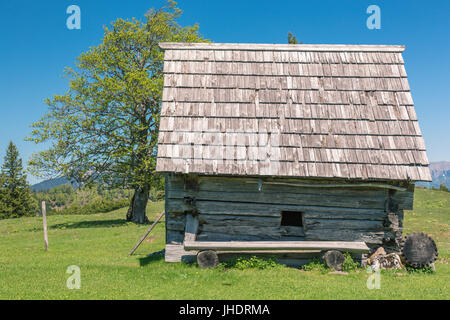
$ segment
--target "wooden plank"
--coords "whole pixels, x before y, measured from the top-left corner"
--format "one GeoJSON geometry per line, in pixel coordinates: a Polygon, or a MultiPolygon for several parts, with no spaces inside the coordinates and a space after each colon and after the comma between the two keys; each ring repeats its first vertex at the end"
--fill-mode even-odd
{"type": "MultiPolygon", "coordinates": [[[[305,240],[312,241],[362,241],[368,244],[374,245],[375,244],[382,244],[384,239],[388,233],[384,231],[370,231],[364,230],[342,229],[338,229],[332,228],[330,229],[323,229],[305,230],[305,240]]],[[[393,233],[391,236],[394,237],[393,233]]]]}
{"type": "Polygon", "coordinates": [[[185,233],[186,229],[186,215],[184,214],[171,214],[171,212],[167,212],[166,223],[167,229],[174,230],[185,233]]]}
{"type": "Polygon", "coordinates": [[[189,252],[185,250],[182,244],[166,244],[165,251],[165,261],[168,262],[185,262],[189,263],[195,261],[195,259],[197,252],[193,251],[189,251],[189,252]]]}
{"type": "MultiPolygon", "coordinates": [[[[281,221],[281,215],[279,210],[276,215],[272,216],[266,216],[246,215],[244,212],[240,215],[224,214],[205,214],[201,213],[198,215],[199,223],[203,225],[204,224],[212,224],[216,226],[227,226],[231,225],[240,226],[238,225],[244,226],[248,225],[261,227],[274,226],[279,226],[281,221]]],[[[211,210],[206,209],[207,212],[211,210]]],[[[215,206],[212,203],[211,206],[215,206]]],[[[228,212],[232,213],[231,211],[228,212]]]]}
{"type": "Polygon", "coordinates": [[[130,257],[132,255],[139,246],[145,239],[148,235],[153,229],[156,225],[161,219],[164,216],[165,212],[163,211],[160,215],[153,223],[146,232],[136,244],[133,248],[129,253],[130,257]]]}
{"type": "Polygon", "coordinates": [[[332,229],[347,230],[370,231],[383,231],[384,229],[383,221],[378,220],[368,220],[338,219],[332,219],[310,218],[305,218],[305,229],[308,231],[323,229],[332,229]]]}
{"type": "Polygon", "coordinates": [[[258,237],[262,239],[280,239],[285,236],[290,237],[304,237],[304,232],[302,227],[287,227],[276,225],[269,225],[264,227],[260,226],[249,225],[233,224],[224,225],[212,224],[204,224],[200,226],[200,233],[207,232],[226,234],[233,235],[247,235],[254,236],[258,237]]]}
{"type": "MultiPolygon", "coordinates": [[[[234,202],[239,202],[248,203],[246,202],[260,203],[285,204],[303,206],[307,206],[311,205],[316,206],[331,207],[352,208],[379,209],[384,208],[384,197],[380,195],[373,198],[363,198],[350,195],[346,196],[330,195],[321,195],[290,193],[280,194],[254,191],[255,192],[240,192],[236,191],[232,192],[213,192],[200,190],[196,195],[196,199],[206,201],[214,201],[218,200],[234,202]]],[[[179,192],[168,190],[168,199],[184,199],[185,194],[183,192],[179,192]]]]}
{"type": "Polygon", "coordinates": [[[339,250],[357,253],[366,253],[370,250],[364,242],[325,241],[285,241],[281,242],[275,241],[254,241],[238,242],[240,241],[222,242],[192,241],[184,243],[184,249],[188,251],[191,250],[206,250],[229,251],[243,251],[248,250],[252,251],[267,250],[300,250],[298,251],[307,250],[339,250]]]}
{"type": "MultiPolygon", "coordinates": [[[[333,219],[337,220],[341,219],[364,220],[383,220],[386,215],[383,208],[378,209],[346,208],[315,206],[301,206],[285,204],[257,203],[247,203],[219,201],[208,201],[196,200],[196,207],[199,213],[199,219],[201,223],[206,221],[234,219],[243,223],[250,223],[263,224],[280,222],[280,211],[297,211],[304,212],[304,217],[308,219],[333,219]]],[[[189,208],[182,199],[168,199],[166,203],[167,207],[168,216],[167,220],[172,221],[172,219],[181,221],[181,227],[184,223],[184,214],[189,208]]],[[[399,204],[412,199],[412,195],[404,195],[405,200],[399,200],[399,204]]]]}
{"type": "MultiPolygon", "coordinates": [[[[200,241],[253,241],[268,240],[266,236],[252,235],[243,234],[245,235],[237,234],[228,234],[213,232],[202,232],[197,235],[197,240],[200,241]]],[[[269,239],[272,240],[299,240],[298,238],[294,239],[284,238],[280,239],[278,236],[276,239],[269,239]]]]}
{"type": "MultiPolygon", "coordinates": [[[[351,185],[347,191],[345,188],[327,188],[328,185],[338,184],[339,180],[324,180],[277,178],[266,178],[262,179],[247,177],[229,177],[207,176],[199,176],[199,190],[227,192],[250,192],[259,191],[258,183],[261,179],[263,186],[261,192],[270,193],[292,193],[308,195],[334,196],[346,196],[350,191],[353,196],[372,198],[383,197],[384,193],[383,189],[362,187],[358,188],[351,188],[351,185]],[[316,186],[323,186],[316,189],[307,187],[300,186],[304,184],[308,186],[314,184],[316,186]]],[[[168,182],[168,190],[173,191],[182,191],[184,186],[182,179],[171,178],[168,182]]]]}
{"type": "Polygon", "coordinates": [[[184,231],[172,230],[168,228],[166,228],[166,244],[182,244],[184,241],[184,231]]]}
{"type": "Polygon", "coordinates": [[[185,234],[184,241],[195,241],[198,229],[199,223],[199,221],[198,216],[194,216],[191,214],[187,214],[186,217],[186,221],[185,234]]]}
{"type": "MultiPolygon", "coordinates": [[[[357,231],[359,230],[347,230],[326,229],[322,230],[314,230],[310,232],[306,229],[305,236],[300,240],[311,241],[328,241],[332,240],[339,241],[365,241],[369,246],[381,245],[385,236],[385,232],[357,231]]],[[[269,239],[265,237],[249,235],[232,234],[234,235],[212,232],[203,232],[198,234],[197,239],[199,241],[266,241],[270,240],[283,241],[299,241],[299,237],[285,237],[274,239],[269,239]]]]}
{"type": "MultiPolygon", "coordinates": [[[[406,188],[386,184],[378,183],[353,183],[331,184],[318,184],[296,183],[272,182],[263,182],[263,184],[282,185],[297,187],[316,188],[372,188],[391,189],[401,191],[406,191],[406,188]]],[[[256,183],[251,181],[246,182],[249,183],[256,183]]]]}

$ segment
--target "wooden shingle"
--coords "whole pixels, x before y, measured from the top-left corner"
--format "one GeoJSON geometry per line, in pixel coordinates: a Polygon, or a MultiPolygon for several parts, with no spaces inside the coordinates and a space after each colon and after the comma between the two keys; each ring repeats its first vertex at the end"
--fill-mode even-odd
{"type": "Polygon", "coordinates": [[[256,175],[306,177],[327,177],[361,179],[418,180],[430,180],[428,161],[401,55],[404,48],[399,46],[274,45],[238,44],[178,44],[161,44],[165,49],[163,103],[162,103],[158,143],[157,170],[161,172],[176,172],[206,174],[256,175]]]}

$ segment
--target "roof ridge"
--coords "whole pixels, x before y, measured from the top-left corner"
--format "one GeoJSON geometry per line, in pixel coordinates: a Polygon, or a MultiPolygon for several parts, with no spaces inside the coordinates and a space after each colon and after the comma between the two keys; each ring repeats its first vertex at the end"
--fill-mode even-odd
{"type": "Polygon", "coordinates": [[[346,51],[369,52],[402,52],[406,49],[404,45],[368,45],[354,44],[350,45],[336,44],[269,44],[247,43],[193,43],[171,42],[162,42],[158,45],[163,49],[169,49],[188,50],[192,49],[199,50],[235,50],[268,51],[346,51]]]}

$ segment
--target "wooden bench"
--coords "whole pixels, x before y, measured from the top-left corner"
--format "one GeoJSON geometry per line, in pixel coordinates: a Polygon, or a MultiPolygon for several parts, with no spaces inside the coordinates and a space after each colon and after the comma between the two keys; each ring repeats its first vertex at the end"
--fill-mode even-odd
{"type": "Polygon", "coordinates": [[[316,251],[362,253],[368,253],[370,249],[368,247],[364,242],[323,241],[248,241],[242,242],[238,241],[222,242],[216,241],[212,242],[204,241],[187,241],[184,242],[184,250],[189,251],[194,250],[199,251],[197,255],[197,261],[200,266],[204,268],[213,267],[217,266],[218,260],[217,251],[223,252],[256,251],[295,251],[299,252],[304,251],[316,251]]]}

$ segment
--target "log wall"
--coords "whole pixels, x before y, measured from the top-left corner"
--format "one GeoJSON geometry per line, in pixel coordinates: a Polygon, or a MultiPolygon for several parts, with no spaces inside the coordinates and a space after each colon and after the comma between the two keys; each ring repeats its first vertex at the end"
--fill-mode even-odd
{"type": "MultiPolygon", "coordinates": [[[[182,244],[186,225],[186,214],[197,215],[199,222],[197,240],[222,241],[270,240],[353,241],[364,241],[371,247],[383,246],[389,250],[396,251],[401,237],[403,209],[412,209],[414,185],[405,183],[396,185],[408,189],[404,191],[396,191],[383,188],[365,187],[330,187],[312,188],[287,185],[297,183],[315,183],[320,184],[343,183],[343,181],[291,179],[270,179],[260,180],[256,178],[244,177],[166,175],[166,240],[168,244],[182,244]],[[303,227],[281,226],[281,211],[303,211],[303,227]],[[266,182],[284,182],[283,186],[266,182]]],[[[383,184],[394,184],[383,180],[383,184]]]]}

